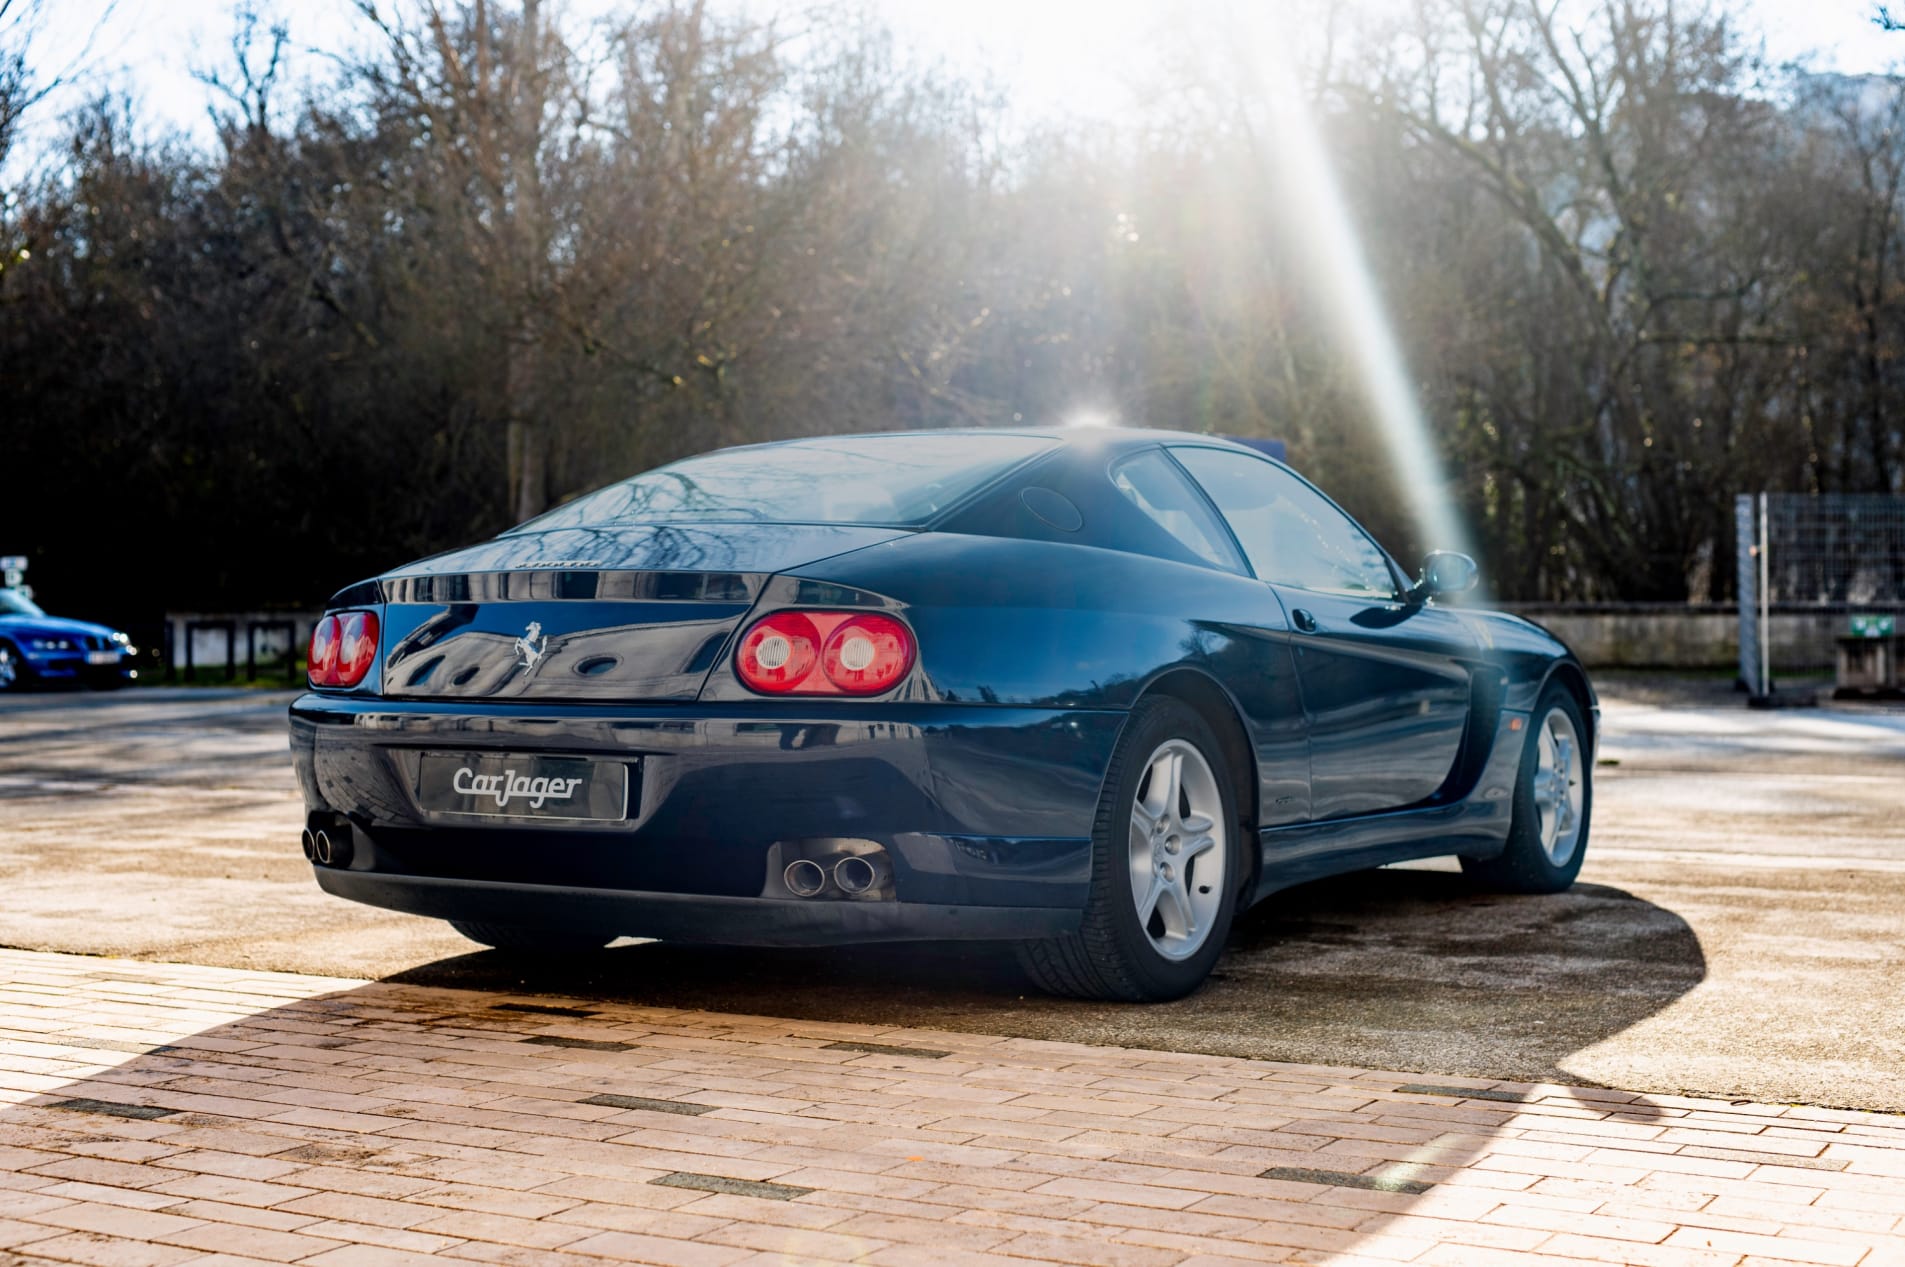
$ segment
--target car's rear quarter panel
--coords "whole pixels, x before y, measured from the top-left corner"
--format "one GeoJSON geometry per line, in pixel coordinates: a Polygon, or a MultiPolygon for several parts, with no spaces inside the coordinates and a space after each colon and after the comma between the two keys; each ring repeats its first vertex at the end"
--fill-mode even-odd
{"type": "Polygon", "coordinates": [[[1246,735],[1255,769],[1235,772],[1243,780],[1257,779],[1265,820],[1294,819],[1307,812],[1308,759],[1302,705],[1281,611],[1269,590],[1249,578],[1205,567],[1080,545],[945,533],[899,538],[804,570],[889,595],[899,602],[919,637],[923,688],[936,700],[983,706],[1030,705],[1076,709],[1128,710],[1146,690],[1173,674],[1194,673],[1223,696],[1246,735]]]}

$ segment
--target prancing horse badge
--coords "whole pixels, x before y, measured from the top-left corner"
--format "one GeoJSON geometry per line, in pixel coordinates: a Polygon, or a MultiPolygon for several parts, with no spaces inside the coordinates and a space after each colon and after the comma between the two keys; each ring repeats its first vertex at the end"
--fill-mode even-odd
{"type": "Polygon", "coordinates": [[[547,639],[542,633],[542,627],[539,622],[531,621],[523,635],[515,640],[514,649],[520,665],[525,668],[532,668],[545,654],[547,639]]]}

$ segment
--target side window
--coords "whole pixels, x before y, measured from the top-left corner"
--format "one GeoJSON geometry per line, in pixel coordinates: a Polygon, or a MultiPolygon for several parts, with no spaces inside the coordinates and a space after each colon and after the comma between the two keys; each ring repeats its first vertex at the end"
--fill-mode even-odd
{"type": "Polygon", "coordinates": [[[1199,558],[1226,570],[1242,573],[1245,569],[1223,526],[1198,491],[1177,466],[1160,451],[1154,450],[1133,455],[1117,463],[1111,470],[1111,480],[1125,497],[1199,558]]]}
{"type": "Polygon", "coordinates": [[[1246,455],[1207,448],[1172,448],[1172,452],[1210,496],[1229,523],[1259,579],[1314,591],[1388,599],[1396,594],[1396,581],[1383,553],[1357,524],[1314,490],[1280,466],[1246,455]]]}

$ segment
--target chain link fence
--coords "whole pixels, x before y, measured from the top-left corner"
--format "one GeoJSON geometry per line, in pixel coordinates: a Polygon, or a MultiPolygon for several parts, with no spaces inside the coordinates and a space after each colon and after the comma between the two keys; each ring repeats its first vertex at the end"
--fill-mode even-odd
{"type": "Polygon", "coordinates": [[[1760,493],[1736,498],[1740,677],[1758,697],[1769,696],[1778,677],[1827,674],[1834,670],[1842,637],[1890,635],[1893,630],[1905,631],[1905,497],[1885,495],[1760,493]]]}

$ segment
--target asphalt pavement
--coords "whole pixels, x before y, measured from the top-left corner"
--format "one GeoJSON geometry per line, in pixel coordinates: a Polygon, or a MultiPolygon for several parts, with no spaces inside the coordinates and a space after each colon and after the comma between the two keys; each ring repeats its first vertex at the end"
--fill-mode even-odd
{"type": "Polygon", "coordinates": [[[474,947],[437,922],[353,906],[319,893],[295,843],[302,813],[287,764],[283,693],[149,688],[115,694],[40,694],[0,698],[0,946],[565,996],[858,1024],[879,1024],[1444,1074],[1905,1112],[1905,1028],[1899,982],[1905,959],[1905,712],[1858,708],[1749,712],[1723,684],[1601,678],[1605,726],[1588,863],[1574,891],[1554,898],[1477,894],[1447,865],[1367,872],[1286,892],[1244,917],[1210,986],[1178,1004],[1135,1007],[1056,1001],[1032,991],[1007,955],[979,946],[870,947],[836,950],[718,950],[634,943],[558,964],[528,962],[474,947]]]}

